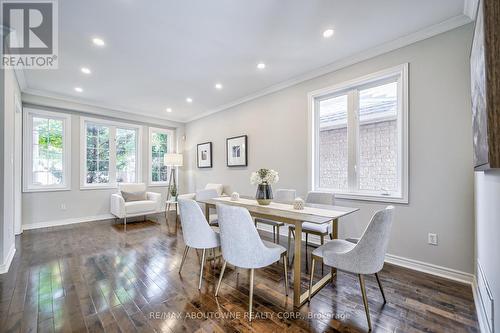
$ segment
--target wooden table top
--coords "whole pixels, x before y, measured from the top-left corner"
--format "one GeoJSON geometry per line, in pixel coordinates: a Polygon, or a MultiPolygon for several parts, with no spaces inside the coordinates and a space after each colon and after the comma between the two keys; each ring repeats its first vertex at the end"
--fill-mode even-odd
{"type": "Polygon", "coordinates": [[[275,216],[290,220],[309,222],[320,224],[328,222],[350,214],[359,210],[359,208],[355,208],[329,205],[313,204],[305,204],[304,210],[297,210],[292,207],[294,205],[274,202],[267,206],[260,205],[255,199],[245,198],[241,198],[237,201],[232,201],[230,197],[219,197],[205,200],[198,200],[199,203],[211,205],[221,204],[225,204],[247,208],[252,213],[256,213],[264,215],[275,216]]]}

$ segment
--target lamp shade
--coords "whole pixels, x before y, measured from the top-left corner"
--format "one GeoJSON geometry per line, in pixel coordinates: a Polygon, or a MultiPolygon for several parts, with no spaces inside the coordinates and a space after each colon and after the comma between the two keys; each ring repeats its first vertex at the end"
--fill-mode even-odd
{"type": "Polygon", "coordinates": [[[168,166],[175,166],[179,167],[183,166],[183,158],[182,154],[172,153],[168,153],[164,155],[164,164],[168,166]]]}

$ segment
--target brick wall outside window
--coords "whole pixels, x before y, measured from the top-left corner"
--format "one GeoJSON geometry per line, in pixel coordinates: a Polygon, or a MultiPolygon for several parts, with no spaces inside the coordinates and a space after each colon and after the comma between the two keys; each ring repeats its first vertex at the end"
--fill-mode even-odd
{"type": "MultiPolygon", "coordinates": [[[[397,120],[391,120],[366,124],[361,124],[359,132],[359,152],[360,156],[358,169],[359,175],[359,190],[376,191],[384,190],[393,191],[398,189],[399,181],[397,171],[397,120]]],[[[347,141],[347,127],[334,129],[322,130],[319,134],[319,155],[320,163],[319,167],[320,187],[342,190],[347,190],[347,154],[348,150],[347,141]]]]}

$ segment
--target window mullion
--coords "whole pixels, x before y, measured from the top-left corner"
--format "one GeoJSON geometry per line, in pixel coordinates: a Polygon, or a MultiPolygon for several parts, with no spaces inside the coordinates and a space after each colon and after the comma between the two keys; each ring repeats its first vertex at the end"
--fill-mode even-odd
{"type": "Polygon", "coordinates": [[[357,192],[358,184],[358,174],[357,169],[358,157],[359,117],[358,118],[359,100],[359,95],[358,90],[355,89],[348,92],[348,103],[347,114],[348,122],[347,126],[348,130],[348,140],[347,138],[348,146],[348,192],[352,193],[357,192]]]}
{"type": "Polygon", "coordinates": [[[116,136],[116,127],[114,126],[110,126],[109,129],[109,139],[110,143],[109,152],[109,176],[110,184],[115,186],[117,182],[116,177],[116,147],[117,143],[116,136]]]}

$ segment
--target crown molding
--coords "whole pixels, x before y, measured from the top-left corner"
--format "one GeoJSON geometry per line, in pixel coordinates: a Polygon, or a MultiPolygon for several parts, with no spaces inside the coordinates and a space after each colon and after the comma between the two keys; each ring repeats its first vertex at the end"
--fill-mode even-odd
{"type": "Polygon", "coordinates": [[[73,98],[57,94],[30,88],[26,88],[22,90],[22,98],[23,104],[27,104],[46,107],[79,112],[96,115],[104,116],[121,119],[125,119],[145,123],[155,124],[175,128],[183,127],[184,123],[161,118],[141,111],[122,108],[110,105],[100,104],[89,102],[82,99],[73,98]]]}
{"type": "Polygon", "coordinates": [[[464,6],[463,13],[473,21],[475,20],[478,7],[479,0],[464,0],[464,6]]]}
{"type": "Polygon", "coordinates": [[[203,113],[194,117],[189,118],[186,122],[194,121],[208,116],[215,113],[223,111],[244,103],[284,89],[312,79],[338,70],[363,61],[380,55],[412,44],[421,41],[470,23],[471,19],[465,15],[459,15],[411,34],[405,36],[373,48],[368,49],[357,54],[340,60],[280,83],[269,87],[247,96],[203,113]]]}

